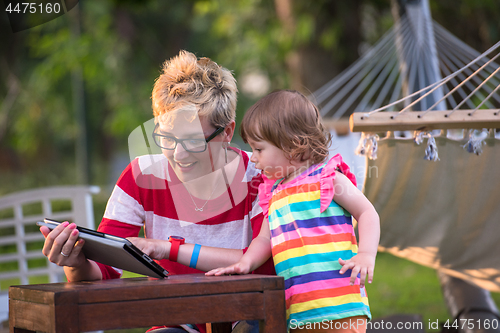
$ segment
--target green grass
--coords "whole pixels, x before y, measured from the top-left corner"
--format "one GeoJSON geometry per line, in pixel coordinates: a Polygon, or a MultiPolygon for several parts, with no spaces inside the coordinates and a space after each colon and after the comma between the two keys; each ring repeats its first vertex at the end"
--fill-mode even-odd
{"type": "Polygon", "coordinates": [[[394,314],[420,314],[423,318],[423,322],[427,323],[429,319],[434,322],[437,319],[442,320],[446,320],[449,316],[445,305],[436,271],[432,269],[415,264],[407,260],[401,259],[386,253],[379,253],[377,258],[373,284],[367,286],[367,291],[373,318],[379,318],[394,314]]]}
{"type": "MultiPolygon", "coordinates": [[[[434,322],[437,320],[442,323],[451,318],[447,310],[436,271],[434,270],[394,256],[386,253],[378,253],[377,258],[373,283],[367,286],[367,291],[373,318],[379,318],[395,314],[417,314],[422,316],[424,327],[428,332],[433,330],[427,329],[429,321],[434,322]]],[[[500,293],[491,293],[492,296],[497,305],[500,305],[500,293]]]]}

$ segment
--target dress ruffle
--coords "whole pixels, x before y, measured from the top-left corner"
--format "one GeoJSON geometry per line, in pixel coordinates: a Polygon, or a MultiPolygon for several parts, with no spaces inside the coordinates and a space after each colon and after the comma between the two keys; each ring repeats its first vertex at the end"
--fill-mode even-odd
{"type": "Polygon", "coordinates": [[[338,171],[345,175],[356,187],[357,185],[355,175],[351,172],[349,167],[343,160],[340,154],[337,154],[329,160],[322,170],[320,177],[320,212],[324,212],[328,207],[333,199],[335,193],[335,189],[333,183],[334,178],[335,180],[335,171],[338,171]]]}

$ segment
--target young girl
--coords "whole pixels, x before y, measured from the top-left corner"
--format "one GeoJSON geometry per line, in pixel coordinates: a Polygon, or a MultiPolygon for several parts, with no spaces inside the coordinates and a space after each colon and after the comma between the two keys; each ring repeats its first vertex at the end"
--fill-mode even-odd
{"type": "Polygon", "coordinates": [[[357,188],[354,176],[338,154],[326,162],[331,136],[323,129],[318,108],[300,93],[295,91],[276,91],[261,99],[246,112],[241,127],[242,138],[253,150],[251,160],[264,174],[264,183],[259,186],[259,198],[265,219],[270,223],[264,223],[258,237],[254,239],[239,262],[231,266],[212,270],[206,275],[247,274],[265,262],[272,253],[277,274],[285,278],[287,318],[288,327],[292,332],[299,331],[320,332],[337,331],[366,332],[366,319],[371,319],[365,288],[365,281],[372,282],[380,231],[378,215],[371,203],[357,188]],[[352,223],[351,215],[357,220],[360,238],[358,247],[352,223]]]}

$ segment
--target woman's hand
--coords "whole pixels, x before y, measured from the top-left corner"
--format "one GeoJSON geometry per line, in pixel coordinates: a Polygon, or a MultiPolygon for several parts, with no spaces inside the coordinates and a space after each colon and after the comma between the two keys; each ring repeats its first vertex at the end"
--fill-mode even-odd
{"type": "Polygon", "coordinates": [[[365,253],[359,253],[348,260],[344,260],[339,257],[339,263],[343,266],[339,272],[340,274],[344,274],[347,270],[352,269],[352,272],[350,280],[350,284],[354,285],[357,275],[360,274],[360,288],[364,287],[366,279],[368,278],[368,283],[372,283],[373,279],[374,268],[375,262],[375,256],[371,254],[365,253]]]}
{"type": "Polygon", "coordinates": [[[76,224],[67,222],[63,222],[51,231],[48,227],[44,226],[40,227],[40,231],[45,236],[45,241],[42,252],[48,259],[51,262],[60,266],[75,267],[81,267],[86,263],[87,259],[81,250],[84,244],[84,239],[78,239],[79,232],[76,228],[76,224]]]}
{"type": "Polygon", "coordinates": [[[152,258],[158,260],[164,259],[168,259],[170,251],[171,244],[168,240],[148,239],[137,237],[128,237],[127,239],[143,252],[152,258]]]}
{"type": "Polygon", "coordinates": [[[235,264],[224,268],[220,268],[214,269],[204,274],[208,276],[214,275],[217,276],[223,275],[238,274],[248,274],[250,271],[250,265],[245,264],[241,262],[239,262],[235,264]]]}

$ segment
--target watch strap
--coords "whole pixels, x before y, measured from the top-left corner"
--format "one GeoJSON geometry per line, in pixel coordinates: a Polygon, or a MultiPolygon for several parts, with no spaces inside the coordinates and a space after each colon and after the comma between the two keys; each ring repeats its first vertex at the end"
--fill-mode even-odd
{"type": "Polygon", "coordinates": [[[169,243],[171,243],[171,247],[169,255],[169,260],[175,262],[177,262],[177,260],[180,244],[181,246],[181,242],[178,240],[174,240],[169,243]]]}

